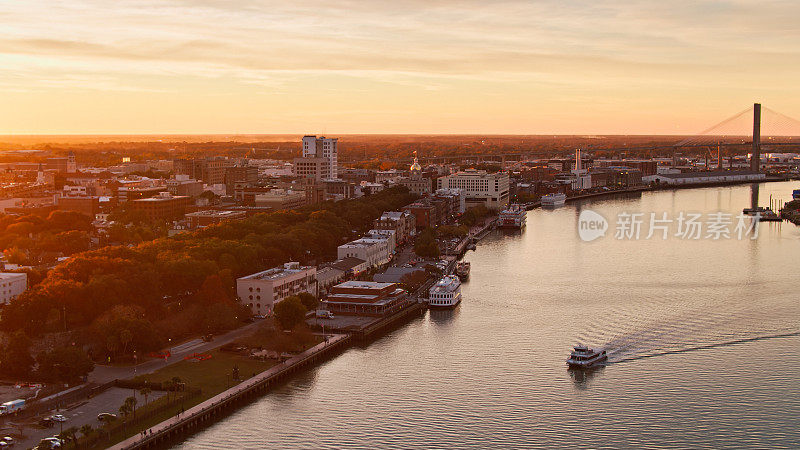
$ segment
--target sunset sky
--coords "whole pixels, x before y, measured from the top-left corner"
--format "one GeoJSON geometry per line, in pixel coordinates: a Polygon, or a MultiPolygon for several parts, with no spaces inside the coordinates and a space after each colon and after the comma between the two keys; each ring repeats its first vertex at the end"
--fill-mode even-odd
{"type": "Polygon", "coordinates": [[[800,118],[800,1],[691,0],[649,1],[626,0],[462,1],[435,0],[419,1],[250,1],[72,0],[68,1],[0,0],[0,134],[195,133],[514,133],[693,134],[757,102],[788,115],[800,118]]]}

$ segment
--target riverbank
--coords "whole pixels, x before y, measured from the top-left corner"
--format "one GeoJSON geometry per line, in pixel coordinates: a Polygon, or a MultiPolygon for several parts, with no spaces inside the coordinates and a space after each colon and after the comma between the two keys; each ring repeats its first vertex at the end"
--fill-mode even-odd
{"type": "MultiPolygon", "coordinates": [[[[574,447],[584,442],[603,442],[614,447],[790,447],[799,437],[792,420],[800,414],[793,364],[798,361],[798,337],[763,339],[743,344],[727,345],[731,339],[767,336],[797,329],[798,315],[792,282],[792,262],[800,248],[794,228],[763,225],[757,240],[686,240],[675,237],[627,242],[601,238],[588,245],[574,232],[578,219],[574,203],[558,211],[531,210],[524,232],[494,232],[466,257],[472,264],[471,278],[462,285],[463,302],[453,310],[434,310],[374,342],[343,353],[218,422],[176,445],[176,449],[213,448],[392,448],[400,443],[407,448],[490,446],[516,449],[534,444],[548,448],[574,447]],[[568,372],[564,360],[575,342],[626,350],[625,360],[588,374],[568,372]],[[707,272],[696,268],[725,264],[726,268],[710,283],[707,272]],[[639,358],[674,350],[682,350],[723,343],[717,347],[639,358]],[[585,430],[588,439],[575,440],[575,429],[585,430]]],[[[652,211],[736,211],[751,198],[750,186],[642,194],[652,211]]],[[[584,203],[612,217],[642,205],[636,194],[584,203]]],[[[760,198],[788,189],[783,184],[761,185],[760,198]]]]}
{"type": "Polygon", "coordinates": [[[127,439],[111,447],[113,449],[133,449],[160,448],[217,420],[243,403],[249,402],[265,393],[276,384],[298,371],[346,348],[351,339],[351,335],[338,334],[330,336],[323,342],[233,387],[150,428],[146,435],[138,435],[127,439]]]}
{"type": "MultiPolygon", "coordinates": [[[[711,188],[725,186],[732,186],[750,184],[784,182],[788,180],[784,178],[774,177],[756,181],[730,181],[710,183],[695,183],[675,185],[650,185],[636,186],[620,189],[597,192],[568,196],[565,201],[567,203],[590,198],[612,197],[618,195],[646,192],[651,192],[688,189],[711,188]]],[[[526,210],[530,210],[541,207],[541,203],[537,201],[523,204],[526,210]]]]}

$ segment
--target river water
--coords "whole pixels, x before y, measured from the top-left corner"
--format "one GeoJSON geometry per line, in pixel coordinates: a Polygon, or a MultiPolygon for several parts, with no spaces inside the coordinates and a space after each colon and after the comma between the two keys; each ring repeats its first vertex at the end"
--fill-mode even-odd
{"type": "MultiPolygon", "coordinates": [[[[752,185],[688,190],[665,191],[573,203],[557,210],[531,210],[524,232],[494,232],[464,257],[472,263],[471,279],[463,285],[464,302],[454,311],[431,311],[363,348],[353,348],[297,378],[180,444],[179,448],[554,448],[652,447],[761,448],[800,447],[800,381],[800,298],[798,280],[800,229],[788,223],[760,223],[757,239],[712,238],[688,239],[674,236],[678,225],[674,222],[665,241],[660,232],[646,240],[650,212],[676,219],[681,212],[706,214],[721,211],[737,214],[751,203],[752,185]],[[609,364],[588,374],[567,371],[564,360],[576,342],[609,348],[609,364]],[[578,213],[589,208],[609,220],[607,236],[586,243],[577,236],[578,213]],[[646,213],[639,240],[615,238],[621,213],[646,213]]],[[[797,183],[771,183],[758,186],[759,204],[768,205],[770,195],[787,201],[797,183]]]]}

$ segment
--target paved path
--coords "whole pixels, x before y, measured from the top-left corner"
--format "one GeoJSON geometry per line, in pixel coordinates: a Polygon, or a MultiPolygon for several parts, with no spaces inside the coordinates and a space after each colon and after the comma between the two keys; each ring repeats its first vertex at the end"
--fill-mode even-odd
{"type": "MultiPolygon", "coordinates": [[[[161,359],[153,359],[134,366],[127,366],[121,367],[96,365],[94,370],[90,373],[88,379],[89,383],[103,384],[114,380],[131,378],[135,375],[147,374],[183,360],[183,357],[196,352],[205,352],[234,341],[254,331],[259,325],[261,321],[257,321],[216,337],[213,341],[204,342],[200,339],[191,340],[172,347],[172,355],[166,362],[161,359]]],[[[59,427],[55,426],[55,431],[26,427],[26,432],[31,436],[23,442],[17,443],[21,447],[38,443],[38,439],[58,433],[59,427]]],[[[82,404],[70,411],[70,417],[95,417],[97,413],[94,409],[95,401],[82,404]]],[[[114,413],[122,401],[111,395],[114,400],[110,402],[99,402],[101,411],[114,413]]],[[[51,399],[69,393],[73,389],[67,389],[47,398],[51,399]]],[[[67,422],[72,427],[77,423],[67,422]]],[[[74,387],[79,388],[85,385],[74,387]]],[[[99,397],[103,399],[107,397],[99,397]]]]}
{"type": "MultiPolygon", "coordinates": [[[[250,378],[235,386],[187,410],[178,416],[175,416],[162,422],[151,428],[152,435],[156,435],[184,420],[190,419],[193,415],[201,413],[206,409],[234,394],[243,391],[284,370],[304,360],[326,346],[331,345],[349,337],[345,334],[336,334],[331,337],[328,342],[323,342],[287,360],[283,364],[278,364],[267,370],[250,378]]],[[[148,438],[146,438],[138,434],[110,448],[113,450],[121,450],[129,447],[138,442],[148,438]]]]}
{"type": "Polygon", "coordinates": [[[256,330],[261,321],[257,321],[226,333],[215,337],[213,341],[205,342],[199,339],[191,340],[172,347],[172,356],[165,361],[161,359],[153,359],[134,366],[126,366],[122,367],[98,365],[89,376],[89,382],[101,384],[118,379],[125,379],[144,374],[150,373],[183,360],[183,357],[198,352],[205,352],[234,341],[256,330]]]}

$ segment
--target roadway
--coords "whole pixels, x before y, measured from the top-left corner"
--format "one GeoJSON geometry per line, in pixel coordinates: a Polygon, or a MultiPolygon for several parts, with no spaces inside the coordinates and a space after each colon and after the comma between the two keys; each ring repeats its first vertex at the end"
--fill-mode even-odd
{"type": "Polygon", "coordinates": [[[151,373],[162,368],[180,361],[186,356],[196,353],[206,352],[241,338],[250,333],[254,332],[261,321],[257,320],[252,323],[215,337],[211,342],[204,342],[200,339],[195,339],[170,347],[171,355],[166,360],[158,359],[151,359],[133,366],[117,366],[97,365],[88,378],[89,383],[103,384],[118,379],[125,379],[144,374],[151,373]]]}

